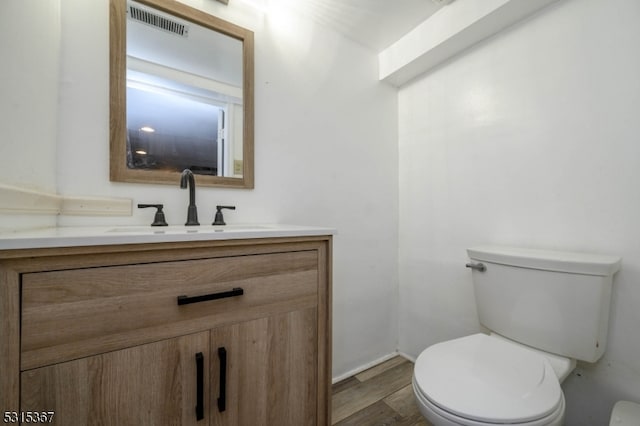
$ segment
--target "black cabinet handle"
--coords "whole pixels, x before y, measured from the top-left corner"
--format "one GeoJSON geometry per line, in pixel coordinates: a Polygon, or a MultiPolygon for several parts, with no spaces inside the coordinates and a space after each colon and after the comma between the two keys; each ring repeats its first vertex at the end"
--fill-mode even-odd
{"type": "Polygon", "coordinates": [[[204,359],[203,354],[203,352],[196,353],[196,395],[196,420],[198,421],[204,419],[204,359]]]}
{"type": "Polygon", "coordinates": [[[213,300],[219,299],[239,296],[244,294],[243,288],[234,288],[230,291],[228,291],[198,296],[193,296],[189,297],[185,295],[177,296],[177,304],[182,305],[195,303],[213,300]]]}
{"type": "Polygon", "coordinates": [[[227,353],[225,347],[219,347],[218,350],[218,354],[220,361],[220,384],[219,397],[217,401],[218,405],[219,412],[224,412],[226,409],[226,381],[227,359],[227,353]]]}

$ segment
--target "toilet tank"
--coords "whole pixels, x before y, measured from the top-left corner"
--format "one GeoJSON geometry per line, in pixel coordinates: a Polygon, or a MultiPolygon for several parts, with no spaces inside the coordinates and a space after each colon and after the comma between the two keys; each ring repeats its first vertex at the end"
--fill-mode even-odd
{"type": "Polygon", "coordinates": [[[620,269],[621,258],[613,256],[488,246],[467,249],[467,253],[473,264],[483,263],[485,269],[471,269],[480,324],[501,335],[524,344],[556,354],[589,362],[595,362],[603,355],[606,345],[613,274],[620,269]]]}

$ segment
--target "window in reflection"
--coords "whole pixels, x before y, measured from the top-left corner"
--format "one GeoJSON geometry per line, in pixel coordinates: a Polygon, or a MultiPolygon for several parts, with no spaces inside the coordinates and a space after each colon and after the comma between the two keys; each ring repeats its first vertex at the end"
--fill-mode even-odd
{"type": "Polygon", "coordinates": [[[225,127],[225,110],[228,106],[211,99],[136,81],[127,83],[127,164],[129,168],[180,171],[188,167],[195,173],[218,176],[225,175],[225,127]]]}
{"type": "Polygon", "coordinates": [[[194,173],[213,176],[242,177],[243,147],[243,133],[242,41],[208,29],[192,22],[188,22],[130,0],[128,4],[126,74],[126,143],[127,168],[179,172],[189,167],[194,173]],[[153,128],[154,132],[144,132],[143,127],[153,128]]]}
{"type": "Polygon", "coordinates": [[[242,158],[242,144],[227,143],[233,139],[242,141],[242,112],[237,97],[181,83],[130,69],[127,73],[127,167],[131,169],[163,170],[180,172],[187,167],[197,174],[216,176],[233,176],[243,172],[237,169],[236,158],[242,158]]]}

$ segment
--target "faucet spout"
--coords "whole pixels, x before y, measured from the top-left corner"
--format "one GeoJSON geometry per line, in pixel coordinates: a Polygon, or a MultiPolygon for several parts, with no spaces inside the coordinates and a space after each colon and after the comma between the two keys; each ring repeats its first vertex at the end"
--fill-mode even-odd
{"type": "Polygon", "coordinates": [[[195,202],[195,181],[193,173],[190,169],[184,169],[181,175],[180,186],[183,190],[189,187],[189,203],[187,217],[187,221],[184,226],[195,226],[200,225],[198,221],[197,214],[197,208],[195,202]]]}

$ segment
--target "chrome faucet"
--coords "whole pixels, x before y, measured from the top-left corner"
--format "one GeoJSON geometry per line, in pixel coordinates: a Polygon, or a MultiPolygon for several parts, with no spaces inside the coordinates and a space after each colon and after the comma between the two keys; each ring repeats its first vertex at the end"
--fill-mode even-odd
{"type": "Polygon", "coordinates": [[[193,173],[190,169],[184,169],[181,175],[180,187],[183,189],[187,188],[187,182],[189,187],[189,202],[186,226],[193,226],[200,225],[198,221],[197,214],[197,208],[195,202],[195,181],[193,173]]]}

